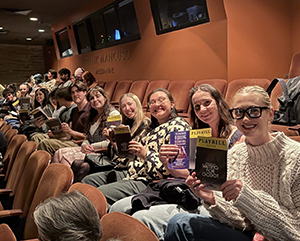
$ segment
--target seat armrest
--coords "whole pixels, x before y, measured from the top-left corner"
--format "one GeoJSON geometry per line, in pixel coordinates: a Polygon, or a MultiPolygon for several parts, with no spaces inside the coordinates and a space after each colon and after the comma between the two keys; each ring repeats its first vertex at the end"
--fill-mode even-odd
{"type": "Polygon", "coordinates": [[[10,210],[1,210],[0,213],[0,218],[15,216],[19,216],[23,214],[23,211],[20,209],[12,209],[10,210]]]}
{"type": "Polygon", "coordinates": [[[4,195],[12,193],[12,189],[0,189],[0,195],[4,195]]]}

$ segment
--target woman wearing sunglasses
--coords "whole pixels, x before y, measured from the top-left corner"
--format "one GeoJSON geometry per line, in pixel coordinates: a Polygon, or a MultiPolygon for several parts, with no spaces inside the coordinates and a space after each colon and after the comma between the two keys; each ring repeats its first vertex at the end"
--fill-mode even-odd
{"type": "Polygon", "coordinates": [[[192,214],[176,214],[169,222],[165,234],[165,240],[225,240],[235,241],[252,240],[255,232],[262,234],[268,240],[300,240],[300,151],[300,144],[290,139],[281,132],[269,133],[269,125],[273,118],[274,112],[268,94],[259,86],[249,86],[238,91],[233,100],[233,107],[230,111],[237,127],[245,135],[245,142],[234,146],[228,153],[228,169],[227,180],[221,187],[221,191],[212,191],[205,189],[205,185],[201,184],[201,180],[197,180],[195,173],[188,177],[186,182],[197,196],[203,200],[203,205],[212,217],[208,217],[192,214]]]}

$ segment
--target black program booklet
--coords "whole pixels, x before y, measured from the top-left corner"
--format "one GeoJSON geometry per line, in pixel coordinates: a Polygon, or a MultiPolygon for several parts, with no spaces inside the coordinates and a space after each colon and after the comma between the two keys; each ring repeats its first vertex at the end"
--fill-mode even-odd
{"type": "Polygon", "coordinates": [[[227,180],[227,161],[228,141],[227,139],[207,137],[198,137],[197,142],[197,153],[196,166],[195,171],[199,180],[201,180],[201,183],[205,184],[205,188],[212,190],[220,190],[220,186],[227,180]]]}
{"type": "Polygon", "coordinates": [[[135,154],[129,153],[128,148],[129,143],[131,140],[132,139],[130,131],[129,126],[122,126],[113,128],[115,140],[117,145],[118,151],[118,156],[122,158],[126,158],[133,159],[135,154]]]}

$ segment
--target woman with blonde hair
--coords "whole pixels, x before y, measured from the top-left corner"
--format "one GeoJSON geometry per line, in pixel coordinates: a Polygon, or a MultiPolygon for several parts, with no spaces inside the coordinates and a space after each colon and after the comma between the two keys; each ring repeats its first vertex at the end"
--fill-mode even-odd
{"type": "MultiPolygon", "coordinates": [[[[130,127],[132,141],[140,142],[142,138],[150,131],[149,127],[150,121],[144,114],[140,101],[138,97],[132,93],[126,93],[119,99],[120,112],[122,116],[122,124],[130,127]]],[[[117,154],[117,148],[116,144],[113,139],[113,130],[110,128],[104,128],[103,134],[110,142],[108,149],[110,153],[112,162],[116,164],[113,171],[103,171],[100,175],[105,179],[108,174],[116,176],[116,178],[124,178],[127,173],[127,165],[130,160],[127,158],[120,158],[117,154]]],[[[80,181],[88,174],[96,171],[91,172],[90,167],[88,163],[83,163],[78,167],[78,161],[76,161],[72,166],[75,176],[74,181],[80,181]]],[[[97,170],[100,171],[100,169],[97,170]]]]}

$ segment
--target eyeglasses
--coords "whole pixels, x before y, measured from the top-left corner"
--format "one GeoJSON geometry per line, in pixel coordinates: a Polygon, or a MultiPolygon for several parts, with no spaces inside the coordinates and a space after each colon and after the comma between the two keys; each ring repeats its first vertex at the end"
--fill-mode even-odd
{"type": "Polygon", "coordinates": [[[245,114],[246,113],[249,118],[260,118],[262,114],[262,110],[267,109],[269,109],[269,107],[264,107],[253,106],[249,107],[245,110],[241,108],[237,108],[231,109],[229,110],[231,115],[233,119],[243,119],[245,114]]]}
{"type": "Polygon", "coordinates": [[[149,106],[152,106],[156,104],[160,104],[159,105],[165,102],[166,100],[166,98],[164,97],[160,97],[156,100],[150,100],[148,103],[149,106]]]}

